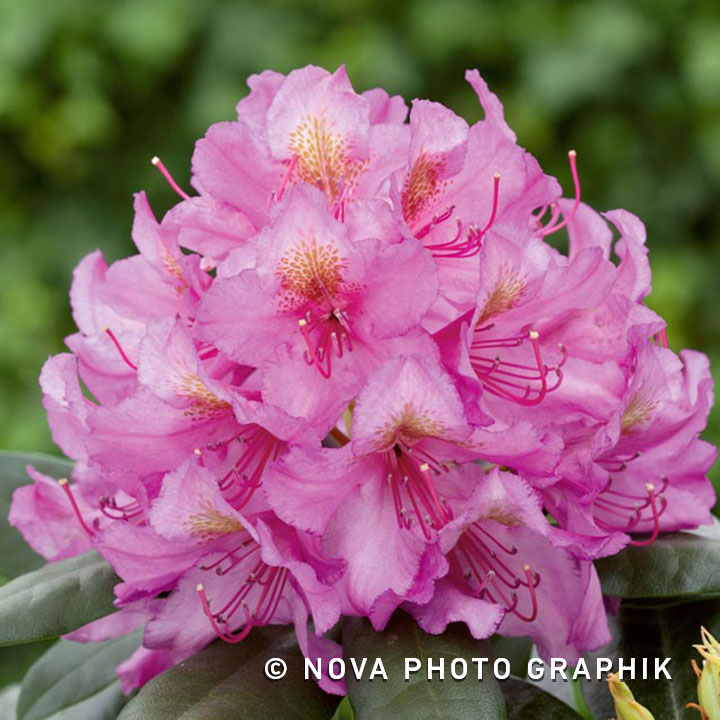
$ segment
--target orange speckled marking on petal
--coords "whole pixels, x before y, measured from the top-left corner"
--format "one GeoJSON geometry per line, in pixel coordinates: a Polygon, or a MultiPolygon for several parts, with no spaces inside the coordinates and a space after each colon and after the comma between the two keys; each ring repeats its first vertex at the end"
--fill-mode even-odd
{"type": "Polygon", "coordinates": [[[190,405],[183,413],[194,420],[207,420],[232,411],[231,404],[217,397],[202,381],[197,375],[188,373],[177,387],[176,391],[180,396],[190,400],[190,405]]]}
{"type": "Polygon", "coordinates": [[[334,131],[332,122],[323,115],[309,116],[290,133],[289,152],[299,158],[293,172],[293,180],[305,182],[318,187],[324,192],[330,202],[335,202],[342,196],[346,197],[349,189],[367,166],[367,161],[351,157],[351,149],[346,138],[340,132],[334,131]]]}
{"type": "Polygon", "coordinates": [[[482,326],[487,320],[496,315],[507,311],[513,308],[525,293],[526,287],[525,279],[518,274],[505,269],[501,271],[500,277],[494,289],[488,294],[478,318],[476,327],[482,326]]]}
{"type": "Polygon", "coordinates": [[[433,418],[429,410],[418,410],[411,401],[405,403],[399,413],[392,414],[390,419],[375,429],[374,433],[377,437],[376,446],[379,450],[395,444],[398,438],[404,443],[410,445],[424,437],[442,437],[445,433],[445,427],[443,423],[433,418]]]}
{"type": "Polygon", "coordinates": [[[444,159],[440,158],[432,158],[423,152],[415,161],[410,171],[406,176],[403,185],[401,200],[404,220],[411,225],[425,209],[432,204],[444,187],[441,177],[445,164],[444,159]]]}
{"type": "Polygon", "coordinates": [[[308,302],[317,303],[332,299],[340,291],[343,284],[343,272],[347,266],[347,260],[341,256],[337,247],[331,243],[319,243],[313,238],[309,241],[303,241],[287,251],[278,264],[277,273],[282,280],[283,292],[280,302],[284,310],[293,310],[308,302]]]}

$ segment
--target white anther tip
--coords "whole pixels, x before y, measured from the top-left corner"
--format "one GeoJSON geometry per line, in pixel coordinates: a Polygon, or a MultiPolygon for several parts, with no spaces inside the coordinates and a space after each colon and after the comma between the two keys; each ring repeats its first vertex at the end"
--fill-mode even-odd
{"type": "Polygon", "coordinates": [[[568,156],[571,157],[576,157],[577,154],[575,150],[573,149],[572,149],[568,152],[568,156]]]}
{"type": "Polygon", "coordinates": [[[303,327],[307,325],[307,321],[305,319],[301,319],[298,321],[298,325],[301,327],[303,327]]]}
{"type": "Polygon", "coordinates": [[[493,176],[495,180],[499,180],[501,178],[501,174],[499,172],[495,172],[493,176]]]}
{"type": "Polygon", "coordinates": [[[535,340],[539,339],[539,334],[537,331],[533,330],[532,329],[529,333],[529,337],[531,340],[535,340]]]}
{"type": "Polygon", "coordinates": [[[157,166],[160,162],[160,160],[158,156],[153,156],[151,159],[151,164],[155,166],[157,166]]]}
{"type": "Polygon", "coordinates": [[[60,486],[64,486],[68,485],[68,479],[66,478],[60,478],[59,480],[58,478],[58,483],[60,486]]]}
{"type": "Polygon", "coordinates": [[[204,591],[204,587],[202,583],[198,583],[196,586],[196,590],[197,592],[201,592],[204,591]]]}
{"type": "Polygon", "coordinates": [[[428,463],[424,463],[420,465],[419,469],[424,472],[429,470],[430,468],[429,464],[428,463]]]}
{"type": "Polygon", "coordinates": [[[655,490],[655,486],[651,483],[647,483],[645,486],[647,491],[650,492],[654,491],[655,490]]]}

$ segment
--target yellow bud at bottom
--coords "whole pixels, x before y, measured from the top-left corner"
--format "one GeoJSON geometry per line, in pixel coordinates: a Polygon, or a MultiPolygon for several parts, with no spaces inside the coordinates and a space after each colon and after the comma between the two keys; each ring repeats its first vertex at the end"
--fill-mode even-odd
{"type": "Polygon", "coordinates": [[[652,713],[634,699],[633,695],[629,688],[624,682],[620,680],[617,674],[612,674],[608,676],[608,685],[615,704],[616,720],[654,720],[652,713]]]}

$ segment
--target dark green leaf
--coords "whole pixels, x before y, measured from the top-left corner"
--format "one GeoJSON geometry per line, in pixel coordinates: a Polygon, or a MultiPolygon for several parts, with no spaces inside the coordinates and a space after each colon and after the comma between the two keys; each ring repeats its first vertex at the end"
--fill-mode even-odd
{"type": "Polygon", "coordinates": [[[720,597],[720,574],[717,570],[720,565],[720,524],[716,523],[713,527],[690,533],[675,533],[662,536],[650,546],[631,546],[614,556],[602,559],[596,562],[604,593],[610,596],[626,598],[666,598],[676,602],[685,598],[720,597]]]}
{"type": "Polygon", "coordinates": [[[117,703],[118,698],[115,692],[104,693],[109,687],[117,684],[116,667],[131,655],[140,644],[140,632],[99,643],[78,643],[62,639],[44,655],[29,671],[23,682],[17,709],[17,720],[42,720],[53,717],[61,711],[67,712],[94,697],[97,709],[98,696],[102,695],[109,703],[107,712],[114,712],[110,717],[115,718],[120,708],[117,703]]]}
{"type": "MultiPolygon", "coordinates": [[[[20,682],[29,668],[53,645],[54,639],[40,642],[35,642],[23,645],[0,647],[0,688],[15,682],[20,682]]],[[[4,717],[0,713],[0,718],[4,717]]]]}
{"type": "Polygon", "coordinates": [[[493,655],[497,658],[507,658],[510,664],[512,674],[520,678],[524,678],[527,674],[527,666],[531,656],[533,645],[532,641],[528,638],[516,637],[504,637],[496,634],[491,640],[493,655]]]}
{"type": "Polygon", "coordinates": [[[581,716],[574,710],[556,698],[539,688],[531,682],[514,677],[500,683],[507,706],[507,720],[582,720],[581,716]]]}
{"type": "Polygon", "coordinates": [[[355,716],[349,699],[346,695],[342,700],[336,710],[331,720],[355,720],[355,716]]]}
{"type": "Polygon", "coordinates": [[[119,580],[109,564],[94,551],[89,551],[84,554],[45,566],[38,570],[19,577],[0,588],[0,645],[17,644],[49,638],[64,634],[114,611],[113,600],[113,587],[119,580]]]}
{"type": "Polygon", "coordinates": [[[472,662],[471,658],[492,658],[490,642],[473,640],[463,625],[453,624],[441,635],[430,635],[423,632],[414,620],[404,613],[397,613],[382,633],[375,632],[367,621],[353,618],[344,625],[343,644],[346,659],[348,692],[357,720],[428,720],[452,718],[456,720],[506,720],[505,704],[499,684],[492,674],[492,660],[484,666],[483,681],[477,679],[477,664],[472,662]],[[442,659],[445,664],[445,680],[427,680],[427,661],[431,656],[436,664],[442,659]],[[468,675],[464,680],[453,680],[450,674],[450,663],[458,657],[467,661],[468,675]],[[356,680],[350,668],[350,658],[369,658],[363,680],[356,680]],[[375,658],[381,658],[388,677],[387,683],[378,677],[371,681],[368,676],[375,658]],[[421,659],[424,668],[404,681],[405,661],[409,657],[421,659]]]}
{"type": "MultiPolygon", "coordinates": [[[[612,619],[611,632],[613,640],[608,646],[587,657],[590,672],[594,675],[595,657],[611,657],[617,669],[617,658],[622,657],[627,662],[635,658],[636,674],[634,680],[626,678],[627,683],[638,701],[649,709],[657,720],[695,720],[698,715],[684,709],[686,702],[697,701],[695,676],[690,664],[691,658],[700,659],[692,644],[700,642],[700,627],[705,626],[714,634],[720,634],[720,601],[712,600],[688,604],[671,606],[638,605],[621,606],[619,615],[612,619]],[[672,679],[642,679],[642,658],[649,658],[648,665],[652,677],[655,657],[673,658],[667,667],[672,679]]],[[[581,681],[588,706],[597,718],[612,717],[613,704],[605,681],[581,681]]]]}
{"type": "Polygon", "coordinates": [[[328,720],[337,704],[337,698],[323,693],[313,680],[304,681],[304,660],[297,646],[294,633],[286,628],[273,627],[269,628],[255,628],[243,642],[237,645],[228,645],[218,641],[180,665],[176,666],[149,682],[124,708],[118,720],[225,720],[258,720],[262,718],[282,718],[286,720],[328,720]],[[264,671],[265,663],[272,658],[279,658],[287,662],[288,672],[281,680],[272,681],[266,677],[264,671]]]}
{"type": "Polygon", "coordinates": [[[16,488],[31,482],[26,471],[27,465],[32,465],[39,471],[58,479],[69,476],[73,467],[72,463],[64,459],[47,455],[32,453],[0,452],[0,576],[9,579],[38,568],[44,564],[44,560],[30,548],[17,530],[9,525],[7,518],[13,493],[16,488]]]}

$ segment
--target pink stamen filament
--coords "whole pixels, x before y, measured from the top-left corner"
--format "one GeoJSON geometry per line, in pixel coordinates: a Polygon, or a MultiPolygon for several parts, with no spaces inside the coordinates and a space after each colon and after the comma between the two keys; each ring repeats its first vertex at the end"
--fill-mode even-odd
{"type": "Polygon", "coordinates": [[[449,556],[456,573],[460,573],[471,588],[475,596],[481,598],[485,596],[492,602],[504,605],[507,611],[513,613],[520,619],[526,622],[533,622],[537,616],[538,608],[536,589],[540,582],[540,576],[532,571],[529,565],[523,565],[523,579],[501,560],[496,552],[492,550],[477,532],[479,530],[499,548],[511,557],[517,554],[517,547],[507,548],[486,529],[477,524],[464,533],[449,556]],[[527,589],[531,605],[530,613],[526,615],[518,610],[519,599],[517,591],[521,586],[527,589]],[[468,569],[463,572],[463,565],[468,569]]]}
{"type": "Polygon", "coordinates": [[[125,352],[122,347],[119,341],[113,332],[110,328],[106,327],[104,331],[110,338],[114,344],[124,362],[133,370],[137,371],[138,367],[130,360],[125,352]]]}
{"type": "Polygon", "coordinates": [[[208,564],[203,563],[199,568],[208,571],[214,569],[217,575],[221,576],[225,575],[229,572],[241,562],[260,550],[260,548],[253,538],[248,535],[238,546],[223,554],[216,560],[208,564]],[[235,554],[242,550],[248,551],[239,556],[235,554]]]}
{"type": "Polygon", "coordinates": [[[349,324],[347,313],[337,308],[329,313],[324,313],[320,316],[313,319],[309,312],[297,323],[306,346],[305,359],[308,364],[315,367],[324,378],[328,379],[332,373],[332,356],[334,355],[340,360],[346,352],[351,352],[353,348],[351,337],[352,331],[349,324]]]}
{"type": "Polygon", "coordinates": [[[645,495],[622,492],[612,489],[612,477],[608,482],[607,486],[593,501],[594,518],[597,526],[608,532],[621,532],[630,533],[637,527],[640,522],[651,520],[653,524],[650,536],[643,540],[631,540],[629,544],[643,546],[652,544],[658,537],[660,529],[660,518],[667,507],[667,499],[663,496],[668,484],[668,478],[663,475],[661,488],[657,489],[651,484],[645,485],[645,495]],[[650,508],[650,517],[644,517],[644,511],[650,508]]]}
{"type": "MultiPolygon", "coordinates": [[[[542,360],[538,332],[531,331],[526,337],[490,339],[486,340],[474,337],[470,349],[469,357],[471,365],[486,390],[492,394],[524,406],[533,406],[539,404],[549,392],[553,392],[560,386],[563,376],[561,368],[566,359],[565,347],[561,345],[562,359],[552,367],[545,366],[542,360]],[[528,338],[532,344],[535,366],[526,365],[504,361],[497,357],[488,357],[483,351],[492,348],[517,347],[528,338]],[[552,373],[555,377],[555,382],[548,386],[547,377],[552,373]],[[527,381],[523,384],[512,380],[527,381]],[[513,391],[522,391],[522,395],[513,391]]],[[[475,331],[475,337],[478,333],[488,328],[480,328],[475,331]]]]}
{"type": "Polygon", "coordinates": [[[178,184],[164,165],[158,156],[152,157],[151,163],[159,170],[173,190],[184,200],[191,198],[178,184]]]}
{"type": "Polygon", "coordinates": [[[268,464],[278,458],[284,449],[284,443],[260,426],[253,424],[243,426],[239,433],[230,440],[217,446],[208,447],[209,450],[215,451],[235,441],[243,446],[243,452],[228,471],[218,481],[218,485],[221,491],[225,493],[224,497],[235,509],[240,510],[251,500],[255,492],[262,485],[262,476],[268,464]]]}
{"type": "MultiPolygon", "coordinates": [[[[428,244],[424,246],[436,257],[451,258],[467,258],[478,254],[482,247],[483,238],[495,222],[498,208],[500,175],[495,172],[493,182],[493,196],[490,216],[483,228],[475,226],[469,228],[467,239],[463,242],[458,242],[462,233],[462,223],[458,218],[458,232],[452,240],[442,243],[428,244]]],[[[419,234],[415,237],[421,238],[435,226],[441,219],[435,219],[421,231],[423,235],[419,234]]]]}
{"type": "Polygon", "coordinates": [[[85,521],[74,497],[74,495],[67,479],[62,477],[58,482],[68,499],[75,515],[82,529],[90,538],[94,537],[94,531],[89,527],[85,521]]]}
{"type": "Polygon", "coordinates": [[[454,212],[455,206],[453,205],[447,208],[441,214],[433,216],[432,220],[419,230],[415,235],[416,239],[421,239],[428,235],[430,231],[450,218],[454,212]]]}
{"type": "Polygon", "coordinates": [[[143,511],[140,503],[136,500],[130,502],[124,505],[119,505],[114,497],[102,496],[99,501],[101,512],[107,517],[114,520],[121,520],[126,521],[142,515],[143,511]]]}
{"type": "MultiPolygon", "coordinates": [[[[410,502],[411,508],[425,538],[431,539],[433,530],[438,530],[452,519],[452,512],[448,504],[438,496],[432,478],[433,471],[428,463],[421,463],[409,453],[401,449],[397,452],[393,449],[386,453],[387,481],[390,486],[399,529],[409,529],[412,523],[409,511],[403,504],[403,494],[410,502]]],[[[440,465],[435,460],[435,467],[440,465]]]]}
{"type": "Polygon", "coordinates": [[[576,151],[572,150],[568,152],[568,156],[575,193],[575,200],[572,208],[562,221],[556,222],[559,212],[557,205],[553,208],[553,214],[547,225],[539,231],[540,238],[554,233],[566,226],[574,217],[580,204],[581,196],[581,187],[577,170],[576,155],[576,151]]]}
{"type": "Polygon", "coordinates": [[[279,202],[284,195],[287,186],[291,178],[299,159],[299,155],[293,155],[288,164],[288,167],[284,175],[279,189],[276,195],[275,200],[279,202]]]}
{"type": "Polygon", "coordinates": [[[287,572],[286,568],[271,567],[260,560],[246,578],[242,586],[218,613],[212,611],[202,583],[196,586],[204,611],[217,635],[224,641],[231,644],[239,643],[248,635],[252,627],[265,625],[271,621],[282,599],[287,579],[287,572]],[[245,622],[240,632],[234,633],[227,631],[231,618],[242,606],[245,610],[245,622]],[[255,610],[251,614],[247,600],[256,587],[262,588],[255,604],[255,610]]]}

